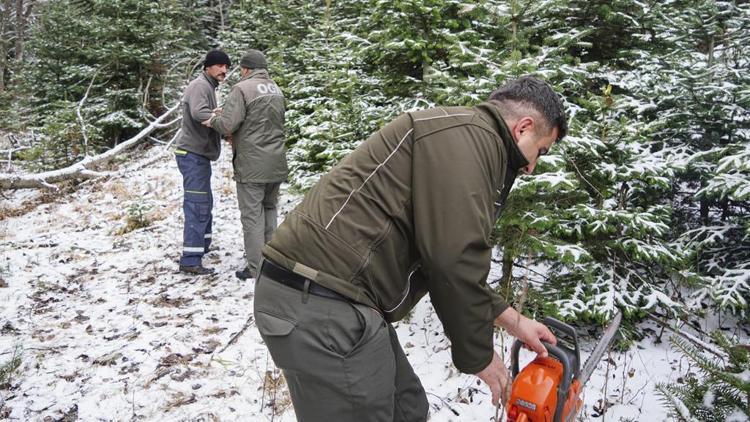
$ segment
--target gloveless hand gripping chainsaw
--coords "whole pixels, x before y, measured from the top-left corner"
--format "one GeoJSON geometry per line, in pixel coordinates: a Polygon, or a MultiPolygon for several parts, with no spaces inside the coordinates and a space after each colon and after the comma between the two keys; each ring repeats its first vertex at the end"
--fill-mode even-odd
{"type": "Polygon", "coordinates": [[[581,393],[583,388],[614,338],[623,316],[618,312],[605,330],[582,369],[578,337],[574,328],[558,320],[548,317],[543,321],[557,337],[558,345],[544,344],[550,356],[542,358],[538,356],[519,372],[518,354],[523,343],[516,339],[511,350],[511,360],[513,383],[507,407],[508,422],[572,422],[582,407],[581,393]]]}

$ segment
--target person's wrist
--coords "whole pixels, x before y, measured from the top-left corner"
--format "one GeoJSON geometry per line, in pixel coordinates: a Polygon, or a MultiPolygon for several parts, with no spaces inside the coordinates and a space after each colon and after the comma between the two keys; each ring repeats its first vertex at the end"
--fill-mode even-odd
{"type": "Polygon", "coordinates": [[[515,336],[518,331],[518,328],[523,317],[524,316],[511,307],[509,307],[501,313],[496,319],[496,323],[507,331],[511,334],[515,336]]]}

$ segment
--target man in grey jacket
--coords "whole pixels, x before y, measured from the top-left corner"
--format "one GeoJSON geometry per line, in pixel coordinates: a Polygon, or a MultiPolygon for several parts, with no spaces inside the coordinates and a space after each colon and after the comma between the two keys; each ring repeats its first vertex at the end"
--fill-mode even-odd
{"type": "Polygon", "coordinates": [[[183,203],[184,218],[183,249],[179,264],[179,271],[190,274],[202,275],[214,273],[213,269],[202,266],[202,257],[208,250],[212,237],[212,211],[213,201],[210,181],[211,177],[211,161],[217,160],[220,154],[220,135],[215,131],[200,124],[212,115],[217,106],[215,91],[219,83],[225,79],[227,70],[231,63],[228,56],[223,51],[213,50],[207,53],[203,66],[205,70],[187,86],[183,98],[183,115],[180,136],[176,142],[175,153],[178,167],[183,177],[184,198],[183,203]]]}
{"type": "Polygon", "coordinates": [[[242,80],[232,88],[221,114],[216,114],[203,124],[233,139],[233,163],[243,232],[246,260],[245,268],[236,272],[236,276],[243,280],[256,277],[258,273],[262,246],[269,241],[277,223],[277,207],[279,188],[288,175],[284,144],[284,121],[285,107],[283,95],[274,81],[269,77],[266,59],[262,52],[251,49],[240,60],[242,80]]]}

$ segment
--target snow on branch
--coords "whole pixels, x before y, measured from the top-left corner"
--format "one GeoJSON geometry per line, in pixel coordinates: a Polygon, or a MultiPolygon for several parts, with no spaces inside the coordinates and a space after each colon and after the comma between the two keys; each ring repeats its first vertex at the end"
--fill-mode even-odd
{"type": "MultiPolygon", "coordinates": [[[[111,149],[99,155],[86,157],[82,160],[68,167],[56,170],[35,174],[27,174],[21,175],[6,173],[0,173],[0,189],[46,188],[51,189],[58,189],[54,184],[66,180],[95,178],[107,174],[94,171],[93,168],[109,161],[124,151],[137,145],[145,139],[153,131],[163,126],[162,122],[177,109],[181,103],[177,103],[143,129],[135,136],[111,149]]],[[[177,118],[171,122],[177,122],[177,118]]]]}

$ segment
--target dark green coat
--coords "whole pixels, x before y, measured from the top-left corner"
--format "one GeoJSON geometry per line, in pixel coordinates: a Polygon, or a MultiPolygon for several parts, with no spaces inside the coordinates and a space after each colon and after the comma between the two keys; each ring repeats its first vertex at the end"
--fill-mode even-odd
{"type": "Polygon", "coordinates": [[[508,305],[486,285],[490,264],[492,243],[490,238],[508,167],[514,171],[527,164],[511,137],[495,105],[485,103],[475,107],[436,108],[402,115],[374,134],[320,180],[285,220],[264,250],[264,255],[275,262],[364,304],[377,308],[391,321],[402,319],[427,292],[452,344],[453,362],[464,373],[477,373],[488,365],[493,354],[493,321],[508,305]]]}
{"type": "Polygon", "coordinates": [[[212,128],[224,135],[233,135],[233,163],[236,181],[243,183],[272,183],[285,181],[287,176],[287,164],[285,155],[284,120],[285,108],[283,94],[264,68],[253,71],[233,87],[225,103],[222,114],[211,121],[212,128]]]}

